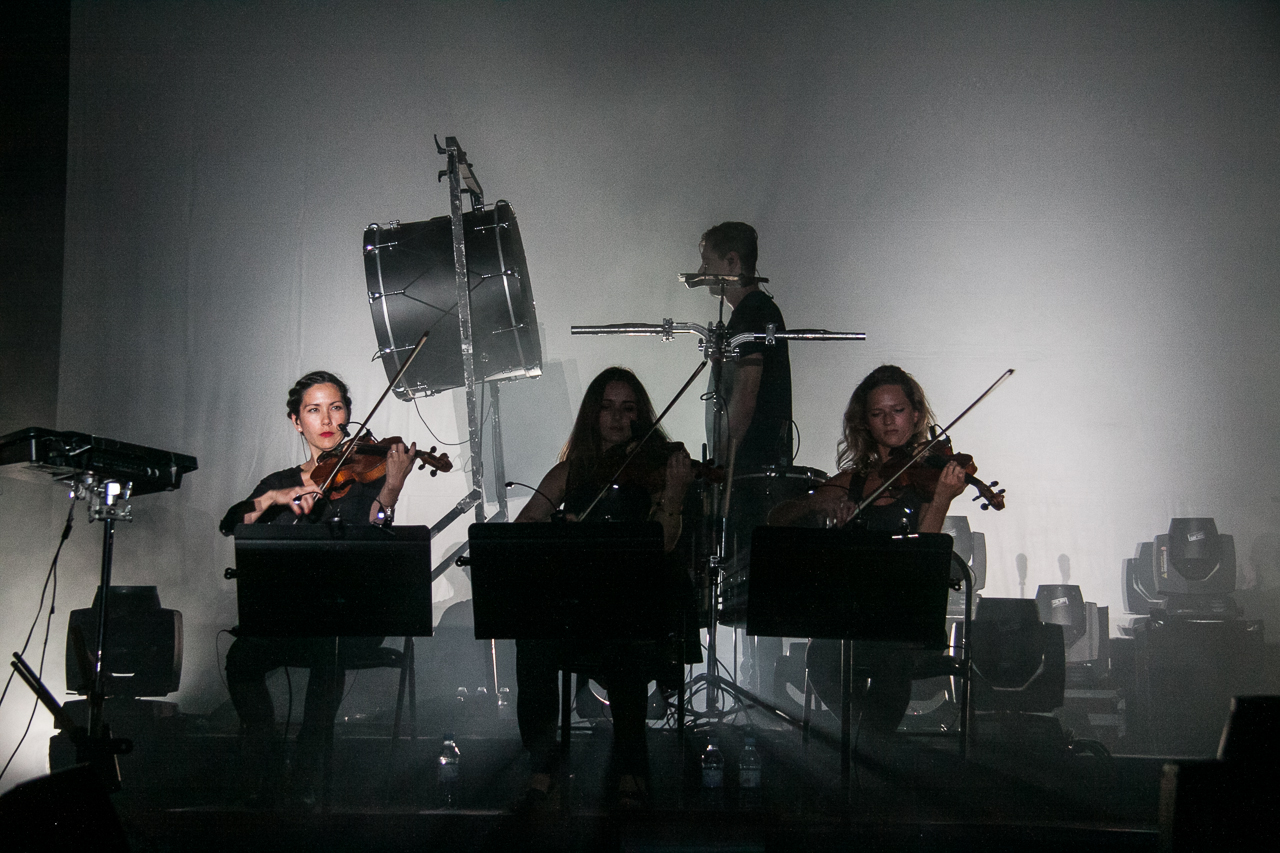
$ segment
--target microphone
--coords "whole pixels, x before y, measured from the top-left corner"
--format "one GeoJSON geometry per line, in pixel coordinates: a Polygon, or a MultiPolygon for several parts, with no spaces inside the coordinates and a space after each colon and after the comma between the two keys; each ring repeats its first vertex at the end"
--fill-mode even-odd
{"type": "Polygon", "coordinates": [[[345,422],[338,425],[338,428],[345,438],[350,438],[350,433],[348,424],[345,422]]]}
{"type": "Polygon", "coordinates": [[[554,511],[557,505],[550,499],[548,495],[535,487],[518,481],[508,481],[503,485],[508,489],[514,486],[521,486],[529,489],[547,501],[554,511]]]}
{"type": "Polygon", "coordinates": [[[729,286],[745,287],[768,282],[769,278],[745,275],[723,275],[704,273],[683,273],[677,275],[678,280],[688,288],[693,289],[698,287],[729,286]]]}

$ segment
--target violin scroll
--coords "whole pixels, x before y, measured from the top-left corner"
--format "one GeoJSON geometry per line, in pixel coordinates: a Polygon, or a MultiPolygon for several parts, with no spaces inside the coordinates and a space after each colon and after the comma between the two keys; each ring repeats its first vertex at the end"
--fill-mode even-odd
{"type": "Polygon", "coordinates": [[[909,448],[900,448],[882,465],[879,474],[883,480],[893,480],[895,487],[913,486],[922,493],[931,497],[936,489],[940,474],[949,462],[956,462],[965,473],[965,482],[978,490],[979,494],[973,500],[982,500],[981,510],[994,508],[998,511],[1005,509],[1004,488],[996,490],[999,481],[985,483],[976,477],[977,467],[971,455],[953,452],[949,438],[943,438],[935,444],[932,451],[919,459],[912,462],[913,451],[909,448]]]}

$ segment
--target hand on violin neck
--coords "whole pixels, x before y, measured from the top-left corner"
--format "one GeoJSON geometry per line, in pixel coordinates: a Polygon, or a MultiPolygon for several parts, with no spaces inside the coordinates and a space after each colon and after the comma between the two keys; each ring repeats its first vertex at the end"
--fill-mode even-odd
{"type": "Polygon", "coordinates": [[[933,500],[942,500],[949,504],[952,500],[963,492],[966,486],[966,472],[957,462],[951,461],[946,464],[938,478],[933,500]]]}
{"type": "Polygon", "coordinates": [[[415,463],[417,450],[415,442],[407,447],[403,442],[395,442],[388,447],[386,453],[386,487],[393,488],[397,497],[415,463]]]}
{"type": "Polygon", "coordinates": [[[678,508],[682,503],[688,487],[694,476],[691,459],[686,449],[681,444],[678,449],[670,454],[667,461],[665,483],[663,493],[663,504],[669,506],[674,505],[678,508]]]}

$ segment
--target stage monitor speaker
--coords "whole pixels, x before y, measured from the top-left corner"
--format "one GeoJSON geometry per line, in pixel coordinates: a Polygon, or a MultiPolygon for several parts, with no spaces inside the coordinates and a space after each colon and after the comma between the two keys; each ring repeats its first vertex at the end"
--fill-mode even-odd
{"type": "Polygon", "coordinates": [[[1184,851],[1216,851],[1266,847],[1265,838],[1275,838],[1280,828],[1280,787],[1274,783],[1274,768],[1280,752],[1280,696],[1239,696],[1232,698],[1230,715],[1224,728],[1216,761],[1177,762],[1164,765],[1161,783],[1159,825],[1162,849],[1184,851]]]}
{"type": "MultiPolygon", "coordinates": [[[[420,222],[371,224],[364,233],[363,248],[369,302],[381,357],[389,380],[393,378],[424,331],[431,333],[426,344],[393,392],[403,401],[465,386],[451,218],[446,216],[420,222]]],[[[477,382],[537,377],[541,372],[541,349],[531,283],[515,214],[507,202],[499,201],[491,207],[462,214],[470,292],[472,337],[477,382]]]]}
{"type": "Polygon", "coordinates": [[[1230,714],[1219,744],[1218,756],[1220,760],[1242,764],[1264,765],[1274,768],[1280,761],[1280,696],[1237,696],[1232,698],[1230,714]]]}
{"type": "Polygon", "coordinates": [[[3,836],[3,848],[14,853],[49,853],[79,850],[101,853],[127,853],[130,849],[127,836],[114,809],[106,786],[88,765],[78,765],[18,785],[0,797],[0,832],[3,836]]]}

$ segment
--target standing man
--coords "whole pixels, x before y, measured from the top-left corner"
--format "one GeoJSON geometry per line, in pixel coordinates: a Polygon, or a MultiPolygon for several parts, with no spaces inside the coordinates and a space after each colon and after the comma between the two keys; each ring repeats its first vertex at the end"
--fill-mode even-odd
{"type": "MultiPolygon", "coordinates": [[[[738,360],[726,359],[711,378],[706,415],[708,441],[716,459],[738,478],[766,466],[788,467],[793,459],[791,374],[787,341],[778,339],[772,346],[757,340],[740,345],[738,360]]],[[[712,295],[727,302],[733,310],[726,327],[729,339],[742,332],[765,332],[770,324],[778,333],[785,330],[784,318],[771,296],[760,289],[757,273],[757,231],[743,222],[724,222],[704,232],[699,247],[701,258],[700,274],[739,276],[739,283],[712,286],[712,295]]],[[[770,507],[763,496],[735,489],[730,495],[725,588],[741,589],[749,557],[750,537],[755,526],[764,524],[770,507]]],[[[781,638],[745,638],[743,644],[743,673],[747,684],[766,698],[772,698],[775,662],[782,653],[781,638]]]]}
{"type": "MultiPolygon", "coordinates": [[[[736,474],[760,466],[790,465],[792,457],[792,411],[790,366],[787,342],[781,339],[771,346],[759,341],[741,345],[739,359],[724,361],[717,393],[714,382],[707,410],[708,439],[719,462],[728,466],[732,460],[736,474]],[[715,434],[716,407],[720,408],[720,435],[715,434]],[[731,461],[731,448],[737,449],[731,461]]],[[[760,289],[756,276],[757,234],[752,226],[739,222],[725,222],[704,232],[699,247],[702,262],[698,273],[740,277],[741,284],[711,287],[712,295],[725,300],[733,310],[727,325],[729,337],[744,332],[766,332],[766,325],[773,324],[776,331],[785,331],[783,316],[771,296],[760,289]]]]}

